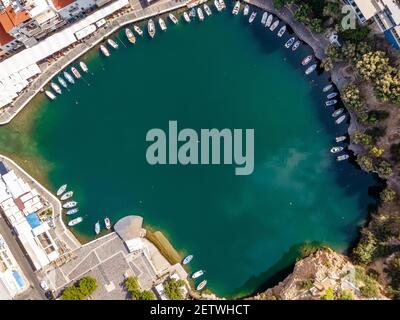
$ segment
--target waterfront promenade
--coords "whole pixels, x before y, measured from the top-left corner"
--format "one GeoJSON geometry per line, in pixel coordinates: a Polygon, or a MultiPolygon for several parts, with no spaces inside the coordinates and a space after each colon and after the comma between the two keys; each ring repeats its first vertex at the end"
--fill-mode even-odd
{"type": "Polygon", "coordinates": [[[108,17],[106,25],[100,28],[94,33],[71,46],[64,51],[62,56],[53,62],[49,62],[51,57],[47,61],[40,63],[41,74],[35,78],[32,82],[19,96],[11,105],[0,109],[0,125],[4,125],[10,123],[15,117],[42,89],[54,76],[74,61],[94,47],[120,28],[126,25],[175,10],[187,6],[192,0],[161,0],[143,8],[141,0],[130,0],[130,5],[122,11],[115,13],[112,17],[108,17]]]}

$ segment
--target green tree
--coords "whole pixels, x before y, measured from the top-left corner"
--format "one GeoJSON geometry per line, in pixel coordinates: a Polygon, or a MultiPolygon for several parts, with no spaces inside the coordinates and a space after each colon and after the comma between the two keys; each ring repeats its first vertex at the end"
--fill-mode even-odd
{"type": "Polygon", "coordinates": [[[153,292],[151,291],[150,291],[144,290],[146,291],[142,291],[141,295],[141,299],[139,300],[155,300],[155,296],[153,292]]]}
{"type": "Polygon", "coordinates": [[[126,288],[129,292],[137,290],[138,291],[140,291],[140,288],[138,282],[137,277],[127,277],[125,280],[124,284],[126,288]]]}
{"type": "Polygon", "coordinates": [[[95,278],[88,276],[84,276],[79,282],[79,289],[84,296],[86,297],[92,294],[97,288],[97,282],[95,278]]]}
{"type": "Polygon", "coordinates": [[[324,59],[321,64],[321,67],[324,68],[325,71],[329,71],[333,69],[334,66],[333,63],[332,59],[329,57],[325,59],[324,59]]]}
{"type": "Polygon", "coordinates": [[[380,194],[380,199],[384,202],[386,203],[394,201],[394,200],[396,197],[396,192],[390,188],[388,187],[387,186],[380,194]]]}
{"type": "Polygon", "coordinates": [[[323,15],[329,17],[336,19],[340,17],[341,11],[339,4],[334,2],[327,2],[323,9],[323,15]]]}
{"type": "Polygon", "coordinates": [[[164,282],[164,291],[168,298],[172,300],[181,300],[184,298],[181,291],[181,287],[185,284],[183,280],[177,280],[173,278],[170,278],[164,282]]]}
{"type": "Polygon", "coordinates": [[[372,144],[372,140],[371,136],[367,135],[367,134],[360,131],[353,132],[352,139],[354,143],[366,146],[370,146],[372,144]]]}
{"type": "Polygon", "coordinates": [[[357,246],[353,249],[352,256],[353,260],[357,263],[363,265],[367,265],[372,262],[375,257],[377,253],[378,242],[374,234],[368,230],[363,232],[362,233],[361,238],[357,246]]]}
{"type": "Polygon", "coordinates": [[[388,162],[384,160],[381,160],[375,167],[376,171],[380,174],[384,176],[390,176],[393,174],[393,170],[391,164],[388,162]]]}
{"type": "Polygon", "coordinates": [[[376,146],[374,146],[370,148],[369,153],[372,156],[376,158],[381,157],[383,154],[385,150],[384,149],[384,148],[376,146]]]}
{"type": "Polygon", "coordinates": [[[303,4],[301,4],[296,12],[295,11],[294,17],[297,21],[305,23],[309,22],[310,17],[312,14],[312,9],[309,4],[305,3],[303,4]]]}
{"type": "Polygon", "coordinates": [[[356,63],[356,67],[359,75],[365,80],[374,80],[379,79],[386,74],[387,74],[390,69],[389,60],[385,52],[381,51],[372,51],[363,55],[360,60],[356,63]]]}
{"type": "Polygon", "coordinates": [[[352,292],[349,290],[341,290],[339,294],[338,295],[338,300],[353,300],[354,298],[352,292]]]}
{"type": "Polygon", "coordinates": [[[86,297],[77,286],[74,285],[66,288],[65,288],[61,296],[61,299],[64,300],[84,300],[86,297]]]}
{"type": "Polygon", "coordinates": [[[322,297],[321,295],[321,300],[334,300],[334,293],[333,288],[328,288],[329,289],[326,289],[325,293],[322,297]]]}
{"type": "Polygon", "coordinates": [[[314,285],[314,279],[306,279],[300,282],[300,287],[303,289],[307,290],[311,289],[314,285]]]}
{"type": "Polygon", "coordinates": [[[353,84],[349,84],[343,91],[342,99],[346,106],[350,109],[355,111],[359,111],[363,107],[363,103],[361,97],[360,92],[357,86],[353,84]]]}
{"type": "Polygon", "coordinates": [[[372,158],[366,155],[359,155],[357,158],[357,162],[365,171],[369,172],[374,170],[374,164],[372,158]]]}

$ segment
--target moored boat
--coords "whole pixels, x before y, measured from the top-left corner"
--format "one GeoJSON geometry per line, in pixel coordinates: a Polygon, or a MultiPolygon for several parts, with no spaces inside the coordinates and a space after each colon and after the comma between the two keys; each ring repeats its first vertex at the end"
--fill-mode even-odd
{"type": "Polygon", "coordinates": [[[240,2],[238,1],[237,0],[232,11],[233,16],[234,15],[237,15],[239,13],[240,9],[240,2]]]}
{"type": "Polygon", "coordinates": [[[270,14],[267,19],[266,24],[265,22],[265,27],[268,28],[271,26],[272,22],[274,17],[273,14],[270,14]]]}
{"type": "Polygon", "coordinates": [[[133,27],[135,32],[140,36],[144,35],[143,34],[143,31],[142,30],[139,26],[135,25],[133,27]]]}
{"type": "Polygon", "coordinates": [[[72,197],[74,193],[73,191],[69,191],[62,195],[60,199],[63,201],[68,199],[72,197]]]}
{"type": "Polygon", "coordinates": [[[79,210],[78,208],[74,208],[74,209],[67,210],[66,215],[72,215],[80,211],[79,210]]]}
{"type": "Polygon", "coordinates": [[[192,279],[194,279],[198,278],[204,274],[205,272],[204,270],[200,270],[195,272],[192,274],[192,279]]]}
{"type": "Polygon", "coordinates": [[[56,93],[61,94],[62,94],[61,88],[56,84],[56,83],[52,82],[50,84],[51,87],[56,93]]]}
{"type": "Polygon", "coordinates": [[[106,229],[109,230],[111,229],[111,223],[109,218],[107,217],[105,217],[104,221],[106,229]]]}
{"type": "Polygon", "coordinates": [[[158,20],[159,25],[162,31],[165,31],[167,28],[165,21],[160,17],[158,20]]]}
{"type": "Polygon", "coordinates": [[[47,90],[46,89],[45,93],[48,98],[52,100],[55,100],[56,98],[56,97],[51,91],[47,90]]]}
{"type": "Polygon", "coordinates": [[[74,67],[73,68],[72,66],[71,71],[76,78],[79,79],[81,78],[81,75],[78,70],[74,67]]]}
{"type": "Polygon", "coordinates": [[[119,48],[119,45],[112,39],[107,39],[107,42],[112,48],[117,49],[119,48]]]}
{"type": "Polygon", "coordinates": [[[295,38],[294,37],[290,38],[285,44],[284,47],[288,49],[289,48],[292,46],[295,41],[295,38]]]}
{"type": "Polygon", "coordinates": [[[148,32],[151,38],[154,38],[156,31],[154,22],[151,18],[150,20],[149,18],[147,26],[148,28],[148,32]]]}
{"type": "Polygon", "coordinates": [[[349,158],[349,155],[348,154],[345,154],[341,155],[337,157],[337,161],[343,161],[349,158]]]}
{"type": "Polygon", "coordinates": [[[346,136],[339,136],[335,138],[336,143],[337,142],[341,142],[345,140],[346,140],[346,136]]]}
{"type": "Polygon", "coordinates": [[[250,8],[248,4],[246,4],[244,8],[243,15],[246,16],[248,15],[249,11],[250,8]]]}
{"type": "Polygon", "coordinates": [[[303,59],[301,63],[304,67],[305,66],[309,64],[312,60],[313,59],[313,55],[309,55],[303,59]]]}
{"type": "Polygon", "coordinates": [[[199,291],[203,289],[206,285],[207,284],[207,280],[204,280],[199,283],[199,284],[196,288],[197,291],[199,291]]]}
{"type": "Polygon", "coordinates": [[[270,31],[274,31],[278,26],[280,22],[279,18],[278,20],[277,20],[271,25],[270,30],[270,31]]]}
{"type": "Polygon", "coordinates": [[[195,16],[196,18],[196,10],[194,7],[190,10],[189,15],[194,18],[195,16]]]}
{"type": "Polygon", "coordinates": [[[64,76],[67,80],[69,83],[74,84],[75,82],[74,78],[67,72],[65,70],[63,74],[64,76]]]}
{"type": "Polygon", "coordinates": [[[337,96],[339,94],[337,92],[333,92],[327,95],[328,100],[329,99],[331,99],[337,96]]]}
{"type": "Polygon", "coordinates": [[[103,56],[109,57],[110,55],[110,53],[108,49],[103,45],[101,45],[100,48],[101,52],[105,55],[103,56]]]}
{"type": "Polygon", "coordinates": [[[335,123],[337,124],[341,124],[344,120],[345,122],[346,116],[347,115],[343,115],[341,116],[337,119],[336,119],[335,123]]]}
{"type": "Polygon", "coordinates": [[[253,11],[249,18],[249,23],[251,23],[255,20],[257,13],[256,11],[253,11]]]}
{"type": "Polygon", "coordinates": [[[61,195],[65,192],[67,188],[67,184],[63,184],[65,185],[60,186],[56,193],[57,196],[60,196],[61,195]]]}
{"type": "Polygon", "coordinates": [[[212,12],[209,6],[205,3],[203,6],[204,10],[205,11],[207,16],[211,16],[212,14],[212,12]]]}
{"type": "Polygon", "coordinates": [[[214,5],[218,12],[222,11],[222,6],[218,0],[214,0],[214,5]]]}
{"type": "Polygon", "coordinates": [[[183,259],[182,263],[185,265],[189,263],[190,263],[193,258],[193,255],[189,255],[187,256],[183,259]]]}
{"type": "Polygon", "coordinates": [[[129,42],[133,44],[135,44],[136,40],[136,39],[132,31],[128,28],[126,28],[125,31],[126,36],[129,42]]]}
{"type": "Polygon", "coordinates": [[[76,225],[82,222],[83,220],[83,218],[82,217],[78,217],[68,222],[68,226],[70,226],[71,227],[76,225]]]}
{"type": "Polygon", "coordinates": [[[67,88],[67,84],[65,80],[60,76],[59,75],[57,79],[58,81],[61,85],[62,86],[65,88],[67,88]]]}
{"type": "Polygon", "coordinates": [[[325,102],[326,107],[327,106],[330,106],[335,105],[338,101],[334,99],[335,100],[329,100],[325,102]]]}
{"type": "Polygon", "coordinates": [[[336,147],[332,147],[330,150],[330,152],[334,154],[335,153],[337,153],[343,151],[344,148],[340,146],[334,146],[336,147]]]}
{"type": "Polygon", "coordinates": [[[63,208],[67,209],[72,208],[77,206],[77,202],[75,201],[70,201],[68,202],[64,204],[63,203],[63,208]]]}
{"type": "Polygon", "coordinates": [[[178,20],[175,16],[174,14],[170,13],[169,12],[169,16],[168,14],[170,20],[175,24],[178,24],[178,20]]]}
{"type": "Polygon", "coordinates": [[[292,48],[292,51],[296,51],[300,45],[301,43],[300,39],[299,41],[298,39],[294,44],[292,48]]]}
{"type": "Polygon", "coordinates": [[[308,68],[306,69],[305,74],[308,75],[312,73],[317,68],[317,64],[314,64],[312,65],[308,68]]]}
{"type": "Polygon", "coordinates": [[[100,223],[98,220],[95,225],[95,233],[97,236],[100,232],[100,223]]]}
{"type": "Polygon", "coordinates": [[[203,21],[204,19],[204,15],[202,10],[199,6],[197,9],[197,14],[199,18],[200,21],[203,21]]]}
{"type": "Polygon", "coordinates": [[[89,71],[87,65],[82,61],[79,62],[80,68],[81,68],[83,72],[87,73],[89,71]]]}
{"type": "Polygon", "coordinates": [[[185,11],[183,14],[184,18],[184,20],[188,23],[192,22],[191,21],[189,14],[185,11]]]}
{"type": "Polygon", "coordinates": [[[261,19],[261,24],[265,25],[266,22],[269,14],[267,13],[269,12],[264,12],[261,19]]]}
{"type": "Polygon", "coordinates": [[[344,112],[344,108],[340,108],[336,110],[332,113],[332,117],[336,117],[340,115],[344,112]]]}
{"type": "Polygon", "coordinates": [[[285,24],[284,26],[281,27],[277,34],[278,37],[282,37],[284,33],[285,33],[287,28],[285,24]]]}
{"type": "Polygon", "coordinates": [[[221,4],[222,9],[225,9],[226,8],[226,4],[225,4],[224,0],[219,0],[220,6],[221,4]]]}
{"type": "Polygon", "coordinates": [[[333,84],[329,84],[327,85],[323,88],[323,92],[327,92],[333,88],[333,84]]]}

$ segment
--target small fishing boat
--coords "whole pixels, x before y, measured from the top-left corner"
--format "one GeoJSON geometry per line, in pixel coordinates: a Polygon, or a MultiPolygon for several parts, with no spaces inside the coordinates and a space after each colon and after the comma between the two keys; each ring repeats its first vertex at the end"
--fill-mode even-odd
{"type": "Polygon", "coordinates": [[[194,279],[198,278],[204,274],[205,272],[204,270],[200,270],[195,272],[192,274],[192,279],[194,279]]]}
{"type": "Polygon", "coordinates": [[[328,100],[329,99],[331,99],[337,96],[339,94],[337,92],[333,92],[327,95],[328,100]]]}
{"type": "Polygon", "coordinates": [[[169,18],[173,23],[174,24],[178,24],[178,20],[175,16],[175,15],[171,13],[170,12],[168,16],[169,18]]]}
{"type": "Polygon", "coordinates": [[[75,209],[71,209],[66,212],[66,215],[72,215],[80,211],[79,210],[78,208],[73,208],[75,209]]]}
{"type": "Polygon", "coordinates": [[[248,15],[249,11],[250,8],[248,4],[246,4],[244,8],[243,15],[246,16],[248,15]]]}
{"type": "Polygon", "coordinates": [[[112,48],[117,49],[119,48],[119,46],[115,41],[111,39],[107,39],[107,42],[112,48]]]}
{"type": "Polygon", "coordinates": [[[222,6],[218,0],[214,0],[214,5],[218,12],[222,11],[222,6]]]}
{"type": "Polygon", "coordinates": [[[110,55],[110,53],[108,49],[103,45],[101,45],[100,48],[101,52],[105,55],[103,56],[109,57],[110,55]]]}
{"type": "Polygon", "coordinates": [[[199,6],[197,9],[197,14],[199,18],[200,21],[203,21],[204,19],[204,15],[202,10],[199,6]]]}
{"type": "Polygon", "coordinates": [[[268,28],[271,26],[272,22],[274,17],[273,14],[270,14],[267,19],[266,24],[265,22],[265,27],[268,28]]]}
{"type": "Polygon", "coordinates": [[[160,17],[158,20],[159,25],[162,31],[165,31],[167,28],[165,21],[160,17]]]}
{"type": "Polygon", "coordinates": [[[83,218],[82,217],[78,217],[68,222],[68,226],[70,226],[71,227],[76,225],[82,222],[83,220],[83,218]]]}
{"type": "Polygon", "coordinates": [[[346,116],[346,115],[343,115],[339,117],[335,122],[337,124],[341,124],[344,120],[345,122],[346,116]]]}
{"type": "Polygon", "coordinates": [[[292,51],[296,51],[300,45],[301,43],[300,39],[299,41],[298,39],[294,44],[292,48],[292,51]]]}
{"type": "Polygon", "coordinates": [[[195,16],[196,18],[196,10],[194,7],[190,10],[189,15],[194,18],[195,16]]]}
{"type": "Polygon", "coordinates": [[[51,87],[56,93],[61,94],[62,94],[61,88],[56,84],[56,83],[52,82],[50,84],[51,87]]]}
{"type": "Polygon", "coordinates": [[[135,25],[133,27],[135,32],[140,36],[144,35],[143,34],[143,31],[142,30],[139,26],[135,25]]]}
{"type": "Polygon", "coordinates": [[[249,23],[251,23],[255,20],[257,13],[256,11],[253,11],[249,18],[249,23]]]}
{"type": "Polygon", "coordinates": [[[79,62],[80,68],[81,68],[83,72],[87,73],[89,71],[87,65],[82,61],[79,62]]]}
{"type": "Polygon", "coordinates": [[[45,93],[48,98],[52,100],[55,100],[56,98],[56,96],[50,91],[46,90],[45,93]]]}
{"type": "Polygon", "coordinates": [[[330,152],[334,154],[335,153],[337,153],[343,151],[344,148],[340,146],[334,146],[336,147],[332,147],[330,150],[330,152]]]}
{"type": "Polygon", "coordinates": [[[65,184],[60,187],[59,188],[56,193],[57,196],[59,196],[63,194],[66,190],[67,188],[67,184],[65,184]]]}
{"type": "Polygon", "coordinates": [[[239,13],[240,9],[240,2],[238,1],[237,0],[232,11],[233,16],[234,15],[237,15],[239,13]]]}
{"type": "Polygon", "coordinates": [[[207,16],[211,16],[212,14],[212,12],[209,6],[205,3],[203,6],[204,10],[205,11],[207,16]]]}
{"type": "Polygon", "coordinates": [[[274,31],[278,26],[280,22],[279,18],[278,20],[277,20],[271,25],[270,30],[270,31],[274,31]]]}
{"type": "Polygon", "coordinates": [[[63,208],[67,209],[72,208],[77,206],[77,202],[75,201],[70,201],[66,203],[63,205],[63,208]]]}
{"type": "Polygon", "coordinates": [[[339,136],[335,138],[336,143],[337,142],[341,142],[345,140],[346,140],[346,136],[339,136]]]}
{"type": "Polygon", "coordinates": [[[287,28],[285,24],[284,26],[281,27],[277,34],[278,37],[282,37],[284,33],[285,33],[287,28]]]}
{"type": "Polygon", "coordinates": [[[104,221],[106,229],[109,230],[111,229],[111,223],[109,218],[107,217],[105,217],[104,221]]]}
{"type": "Polygon", "coordinates": [[[325,102],[326,107],[327,106],[330,106],[335,105],[338,101],[334,99],[335,100],[329,100],[325,102]]]}
{"type": "Polygon", "coordinates": [[[226,9],[226,5],[224,1],[225,0],[219,0],[219,2],[221,6],[222,9],[226,9]]]}
{"type": "Polygon", "coordinates": [[[332,117],[336,117],[340,115],[344,112],[344,108],[340,108],[336,110],[332,113],[332,117]]]}
{"type": "Polygon", "coordinates": [[[303,59],[301,63],[304,67],[305,66],[309,64],[312,60],[313,59],[313,55],[309,55],[303,59]]]}
{"type": "Polygon", "coordinates": [[[79,72],[74,66],[73,68],[72,66],[71,71],[77,79],[80,79],[81,78],[81,74],[79,72]]]}
{"type": "Polygon", "coordinates": [[[266,22],[269,14],[267,13],[269,12],[264,12],[261,19],[261,24],[265,25],[266,22]]]}
{"type": "Polygon", "coordinates": [[[65,70],[63,74],[64,76],[67,80],[69,83],[74,84],[75,82],[74,78],[67,72],[65,70]]]}
{"type": "Polygon", "coordinates": [[[73,191],[69,191],[62,195],[60,199],[63,201],[68,199],[72,197],[74,193],[73,191]]]}
{"type": "Polygon", "coordinates": [[[189,255],[187,256],[183,259],[182,263],[185,265],[189,263],[190,263],[193,258],[193,255],[189,255]]]}
{"type": "Polygon", "coordinates": [[[192,22],[191,21],[189,14],[185,11],[183,14],[184,18],[184,20],[188,23],[192,22]]]}
{"type": "Polygon", "coordinates": [[[65,88],[67,88],[67,84],[65,80],[60,76],[59,75],[57,79],[60,84],[65,88]]]}
{"type": "Polygon", "coordinates": [[[337,161],[343,161],[348,159],[349,157],[349,155],[347,154],[343,154],[345,155],[341,155],[337,157],[337,161]]]}
{"type": "Polygon", "coordinates": [[[290,38],[285,44],[284,47],[286,48],[290,48],[293,44],[295,42],[295,38],[294,37],[290,38]]]}
{"type": "Polygon", "coordinates": [[[312,73],[317,68],[317,64],[314,64],[312,65],[308,68],[306,69],[305,74],[308,75],[312,73]]]}
{"type": "Polygon", "coordinates": [[[95,225],[95,233],[97,236],[100,232],[100,224],[98,220],[95,225]]]}
{"type": "Polygon", "coordinates": [[[323,92],[327,92],[333,88],[333,84],[329,84],[327,85],[323,88],[323,92]]]}
{"type": "Polygon", "coordinates": [[[204,280],[199,283],[199,284],[196,288],[197,291],[199,291],[203,289],[206,285],[207,284],[207,280],[204,280]]]}
{"type": "Polygon", "coordinates": [[[128,28],[126,28],[125,31],[126,36],[129,42],[133,44],[135,44],[136,40],[136,39],[132,31],[128,28]]]}
{"type": "Polygon", "coordinates": [[[150,20],[149,18],[147,26],[148,30],[148,32],[151,38],[154,38],[156,31],[154,22],[151,18],[150,20]]]}

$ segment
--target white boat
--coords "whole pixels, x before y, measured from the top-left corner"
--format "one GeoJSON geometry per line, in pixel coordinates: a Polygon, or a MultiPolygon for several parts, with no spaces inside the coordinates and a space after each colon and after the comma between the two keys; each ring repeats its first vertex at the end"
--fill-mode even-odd
{"type": "Polygon", "coordinates": [[[73,68],[72,66],[71,71],[76,78],[79,79],[81,78],[81,75],[78,70],[74,67],[73,68]]]}
{"type": "Polygon", "coordinates": [[[300,45],[301,44],[300,40],[297,40],[294,44],[292,48],[292,51],[296,51],[300,45]]]}
{"type": "Polygon", "coordinates": [[[136,40],[136,38],[133,33],[129,28],[126,28],[125,31],[126,36],[128,40],[130,43],[135,44],[136,40]]]}
{"type": "Polygon", "coordinates": [[[56,193],[57,196],[59,196],[63,194],[66,190],[67,188],[67,184],[65,184],[60,187],[59,188],[56,193]]]}
{"type": "Polygon", "coordinates": [[[256,17],[257,13],[256,11],[253,11],[249,18],[249,23],[252,23],[256,17]]]}
{"type": "Polygon", "coordinates": [[[57,79],[60,84],[65,88],[66,88],[68,87],[66,81],[60,76],[59,75],[57,79]]]}
{"type": "Polygon", "coordinates": [[[349,158],[349,155],[347,154],[343,154],[345,155],[341,155],[337,157],[337,161],[343,161],[349,158]]]}
{"type": "Polygon", "coordinates": [[[135,32],[140,36],[144,35],[143,34],[143,31],[142,30],[139,26],[135,25],[133,27],[135,32]]]}
{"type": "Polygon", "coordinates": [[[106,229],[109,230],[111,229],[111,223],[109,218],[107,217],[105,217],[104,221],[106,229]]]}
{"type": "Polygon", "coordinates": [[[159,25],[162,31],[165,31],[167,28],[165,21],[160,17],[158,20],[159,25]]]}
{"type": "Polygon", "coordinates": [[[313,59],[313,55],[309,55],[303,59],[301,63],[304,67],[305,66],[309,64],[312,60],[313,59]]]}
{"type": "Polygon", "coordinates": [[[332,147],[330,150],[330,152],[334,154],[335,153],[337,153],[343,151],[344,148],[340,146],[334,146],[336,147],[332,147]]]}
{"type": "Polygon", "coordinates": [[[196,16],[196,10],[193,6],[192,8],[189,12],[189,16],[193,17],[194,19],[196,16]]]}
{"type": "Polygon", "coordinates": [[[80,211],[79,210],[78,208],[73,208],[75,209],[71,209],[66,212],[66,215],[72,215],[80,211]]]}
{"type": "Polygon", "coordinates": [[[340,108],[336,110],[332,113],[332,117],[336,117],[340,115],[344,112],[344,108],[340,108]]]}
{"type": "Polygon", "coordinates": [[[237,0],[232,11],[233,16],[234,15],[237,15],[239,13],[240,9],[240,2],[238,1],[237,0]]]}
{"type": "Polygon", "coordinates": [[[214,0],[214,5],[218,12],[222,11],[222,6],[218,0],[214,0]]]}
{"type": "Polygon", "coordinates": [[[187,264],[193,259],[193,255],[189,255],[185,257],[182,262],[185,266],[187,264]]]}
{"type": "Polygon", "coordinates": [[[327,92],[333,88],[333,84],[329,84],[327,85],[323,88],[323,92],[327,92]]]}
{"type": "Polygon", "coordinates": [[[100,232],[100,224],[98,220],[95,225],[95,232],[97,236],[100,232]]]}
{"type": "Polygon", "coordinates": [[[184,20],[188,23],[192,22],[191,21],[189,14],[185,11],[183,14],[184,18],[184,20]]]}
{"type": "Polygon", "coordinates": [[[82,222],[83,220],[83,218],[82,217],[78,217],[68,222],[68,226],[70,226],[71,227],[76,225],[82,222]]]}
{"type": "Polygon", "coordinates": [[[194,279],[198,278],[204,274],[205,272],[204,270],[200,270],[195,272],[192,274],[192,279],[194,279]]]}
{"type": "Polygon", "coordinates": [[[148,28],[148,32],[151,38],[154,38],[156,31],[154,22],[151,18],[150,20],[149,18],[147,26],[148,28]]]}
{"type": "Polygon", "coordinates": [[[266,22],[269,14],[267,13],[269,12],[264,12],[261,19],[261,24],[265,25],[266,22]]]}
{"type": "Polygon", "coordinates": [[[346,116],[347,115],[343,115],[341,116],[337,119],[336,119],[335,123],[337,124],[341,124],[344,120],[345,122],[346,116]]]}
{"type": "Polygon", "coordinates": [[[68,199],[72,197],[74,193],[73,191],[69,191],[62,195],[60,199],[63,201],[68,199]]]}
{"type": "Polygon", "coordinates": [[[202,10],[199,6],[197,9],[197,14],[199,18],[200,21],[203,21],[204,19],[204,15],[202,10]]]}
{"type": "Polygon", "coordinates": [[[328,100],[329,99],[331,99],[337,96],[339,94],[337,92],[333,92],[327,95],[328,100]]]}
{"type": "Polygon", "coordinates": [[[312,65],[308,68],[306,69],[305,74],[308,75],[312,73],[317,68],[317,64],[314,64],[312,65]]]}
{"type": "Polygon", "coordinates": [[[65,70],[63,74],[64,76],[67,80],[69,83],[74,84],[75,82],[74,78],[67,72],[65,70]]]}
{"type": "Polygon", "coordinates": [[[335,105],[338,101],[334,99],[335,100],[329,100],[325,102],[326,107],[327,106],[330,106],[335,105]]]}
{"type": "Polygon", "coordinates": [[[274,17],[273,14],[270,14],[267,19],[266,24],[265,22],[265,27],[268,28],[271,26],[272,22],[274,17]]]}
{"type": "Polygon", "coordinates": [[[87,65],[82,61],[79,62],[80,68],[81,68],[83,72],[87,73],[89,71],[87,65]]]}
{"type": "Polygon", "coordinates": [[[274,31],[278,26],[280,22],[279,18],[278,20],[277,20],[271,25],[270,30],[270,31],[274,31]]]}
{"type": "Polygon", "coordinates": [[[246,16],[248,15],[249,11],[250,8],[248,4],[246,4],[244,8],[243,15],[246,16]]]}
{"type": "Polygon", "coordinates": [[[290,38],[285,44],[284,47],[286,48],[290,48],[293,44],[295,42],[295,38],[294,37],[290,38]]]}
{"type": "Polygon", "coordinates": [[[48,98],[52,100],[55,100],[56,98],[56,97],[51,91],[47,90],[46,89],[45,93],[48,98]]]}
{"type": "Polygon", "coordinates": [[[281,27],[277,34],[278,37],[282,37],[284,33],[285,33],[287,29],[286,25],[285,25],[281,27]]]}
{"type": "Polygon", "coordinates": [[[75,201],[70,201],[66,203],[63,205],[63,208],[67,209],[72,208],[77,206],[77,202],[75,201]]]}
{"type": "Polygon", "coordinates": [[[108,49],[103,45],[101,45],[100,48],[101,52],[107,57],[111,56],[110,55],[110,53],[108,49]]]}
{"type": "Polygon", "coordinates": [[[50,85],[55,92],[59,94],[62,94],[61,88],[55,83],[53,82],[51,82],[50,85]]]}
{"type": "Polygon", "coordinates": [[[219,2],[221,6],[222,9],[226,9],[226,5],[224,1],[225,0],[219,0],[219,2]]]}
{"type": "Polygon", "coordinates": [[[199,291],[203,289],[206,285],[207,284],[207,280],[204,280],[199,283],[199,284],[196,288],[197,291],[199,291]]]}
{"type": "Polygon", "coordinates": [[[111,39],[107,39],[107,42],[112,48],[117,49],[119,48],[119,46],[115,41],[111,39]]]}
{"type": "Polygon", "coordinates": [[[339,136],[335,138],[336,143],[337,142],[341,142],[345,140],[346,140],[346,136],[339,136]]]}
{"type": "Polygon", "coordinates": [[[205,11],[207,16],[211,16],[212,14],[212,12],[209,6],[205,3],[203,6],[204,10],[205,11]]]}
{"type": "Polygon", "coordinates": [[[175,24],[178,24],[178,20],[175,16],[174,14],[170,13],[169,12],[169,16],[168,14],[170,20],[175,24]]]}

